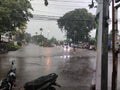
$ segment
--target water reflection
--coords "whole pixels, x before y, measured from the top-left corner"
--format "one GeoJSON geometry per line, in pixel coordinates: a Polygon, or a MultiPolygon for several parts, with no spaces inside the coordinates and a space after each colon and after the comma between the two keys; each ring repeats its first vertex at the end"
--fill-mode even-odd
{"type": "Polygon", "coordinates": [[[51,67],[51,62],[50,57],[47,57],[46,60],[46,71],[49,71],[51,67]]]}
{"type": "Polygon", "coordinates": [[[59,57],[62,57],[60,58],[66,59],[70,59],[71,56],[69,55],[64,55],[59,57]]]}
{"type": "Polygon", "coordinates": [[[71,48],[69,47],[64,47],[63,50],[67,52],[70,52],[71,48]]]}
{"type": "Polygon", "coordinates": [[[46,51],[46,55],[45,53],[46,57],[45,63],[46,65],[45,64],[46,72],[48,72],[51,68],[51,57],[50,59],[51,53],[51,48],[47,48],[46,51]]]}
{"type": "Polygon", "coordinates": [[[46,48],[45,55],[49,57],[51,54],[51,48],[46,48]]]}
{"type": "Polygon", "coordinates": [[[62,54],[63,54],[61,49],[59,48],[61,47],[49,48],[45,48],[34,45],[30,44],[32,45],[29,45],[25,47],[24,47],[19,50],[13,52],[9,52],[9,53],[4,55],[0,55],[0,80],[5,77],[10,68],[11,62],[11,61],[15,60],[16,71],[17,75],[17,83],[19,86],[23,86],[25,82],[30,81],[36,78],[47,74],[53,72],[55,72],[57,68],[59,63],[57,62],[61,61],[60,57],[58,59],[58,54],[60,56],[62,56],[62,54]],[[53,57],[56,56],[57,56],[57,57],[53,57]]]}

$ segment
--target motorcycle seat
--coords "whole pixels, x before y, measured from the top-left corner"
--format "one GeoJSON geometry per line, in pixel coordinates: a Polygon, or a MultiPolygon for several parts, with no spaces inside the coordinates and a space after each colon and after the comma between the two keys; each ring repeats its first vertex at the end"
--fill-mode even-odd
{"type": "Polygon", "coordinates": [[[49,85],[53,85],[51,84],[55,83],[56,79],[57,79],[58,75],[54,73],[49,74],[44,76],[42,76],[36,79],[26,83],[25,84],[24,86],[25,90],[36,90],[40,88],[41,88],[46,85],[46,87],[49,85]],[[48,85],[48,83],[49,83],[49,84],[48,85]]]}

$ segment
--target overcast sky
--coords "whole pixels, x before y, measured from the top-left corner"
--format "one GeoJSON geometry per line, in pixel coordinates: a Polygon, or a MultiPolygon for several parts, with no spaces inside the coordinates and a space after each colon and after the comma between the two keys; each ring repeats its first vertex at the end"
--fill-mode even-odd
{"type": "MultiPolygon", "coordinates": [[[[44,4],[44,0],[32,0],[31,3],[34,10],[35,11],[32,11],[33,14],[37,14],[38,15],[47,17],[51,16],[54,17],[58,17],[62,16],[69,11],[79,8],[85,8],[89,11],[87,12],[90,12],[95,15],[96,11],[96,9],[95,8],[91,9],[89,9],[88,5],[91,4],[91,0],[47,0],[49,1],[49,5],[46,7],[44,4]]],[[[32,34],[30,35],[35,35],[35,32],[39,32],[37,33],[40,34],[40,28],[43,28],[43,34],[44,36],[49,38],[54,37],[58,40],[62,40],[65,39],[65,36],[58,27],[57,23],[54,19],[53,21],[49,20],[38,20],[32,19],[28,22],[27,26],[27,30],[25,31],[32,34]]],[[[94,38],[94,30],[92,33],[92,34],[94,38]]]]}

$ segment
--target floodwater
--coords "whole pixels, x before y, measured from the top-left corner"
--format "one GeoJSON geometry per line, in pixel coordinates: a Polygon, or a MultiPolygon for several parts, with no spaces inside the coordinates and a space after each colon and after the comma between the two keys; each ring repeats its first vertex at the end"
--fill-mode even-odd
{"type": "Polygon", "coordinates": [[[40,47],[36,45],[32,44],[30,44],[18,50],[13,52],[13,51],[6,54],[1,54],[0,57],[0,79],[4,78],[9,70],[11,66],[11,61],[14,60],[15,62],[16,69],[17,75],[17,90],[19,90],[18,88],[22,87],[26,82],[33,80],[41,76],[46,75],[51,73],[55,73],[58,74],[58,77],[57,82],[63,87],[59,88],[55,88],[58,90],[91,90],[88,88],[90,88],[92,77],[92,73],[93,64],[91,63],[91,59],[94,60],[95,58],[96,57],[91,57],[79,55],[75,55],[69,51],[69,49],[66,50],[62,47],[58,46],[50,48],[48,47],[40,47]]]}

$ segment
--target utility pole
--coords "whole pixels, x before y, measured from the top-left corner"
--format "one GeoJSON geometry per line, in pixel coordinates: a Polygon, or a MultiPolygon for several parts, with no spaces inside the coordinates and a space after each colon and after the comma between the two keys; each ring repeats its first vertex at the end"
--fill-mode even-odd
{"type": "Polygon", "coordinates": [[[102,47],[101,50],[102,48],[101,61],[101,90],[108,90],[108,24],[107,20],[109,19],[109,0],[102,0],[103,2],[103,16],[102,20],[103,18],[102,23],[102,47]]]}
{"type": "MultiPolygon", "coordinates": [[[[112,79],[112,89],[110,90],[117,90],[117,78],[118,64],[118,53],[119,43],[117,39],[118,39],[118,18],[117,20],[118,16],[117,18],[118,10],[119,6],[120,8],[120,4],[119,4],[115,6],[114,5],[114,0],[112,0],[112,45],[113,59],[113,66],[112,79]]],[[[117,2],[120,0],[116,0],[117,2]]]]}
{"type": "Polygon", "coordinates": [[[75,50],[76,46],[75,48],[76,38],[76,33],[78,32],[74,31],[74,44],[73,49],[75,53],[76,49],[75,50]]]}
{"type": "Polygon", "coordinates": [[[98,25],[98,29],[97,44],[97,55],[96,70],[96,90],[108,90],[108,22],[107,22],[109,18],[109,7],[110,3],[109,0],[96,0],[98,4],[97,11],[98,25]]]}

